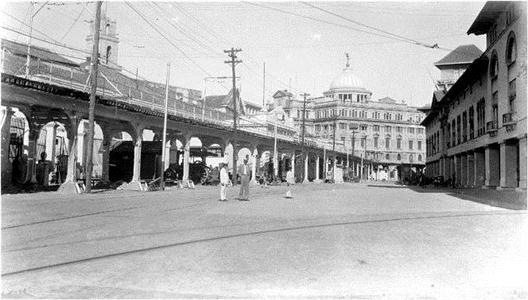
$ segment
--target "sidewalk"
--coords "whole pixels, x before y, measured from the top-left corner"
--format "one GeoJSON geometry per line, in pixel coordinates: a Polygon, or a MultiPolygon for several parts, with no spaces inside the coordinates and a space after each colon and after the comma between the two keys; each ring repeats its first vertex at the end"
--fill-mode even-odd
{"type": "Polygon", "coordinates": [[[440,188],[428,187],[424,188],[417,186],[406,186],[410,189],[419,193],[443,193],[460,198],[460,199],[467,200],[492,206],[513,210],[527,210],[527,191],[504,190],[500,191],[492,189],[472,188],[462,188],[458,189],[450,188],[440,188]]]}

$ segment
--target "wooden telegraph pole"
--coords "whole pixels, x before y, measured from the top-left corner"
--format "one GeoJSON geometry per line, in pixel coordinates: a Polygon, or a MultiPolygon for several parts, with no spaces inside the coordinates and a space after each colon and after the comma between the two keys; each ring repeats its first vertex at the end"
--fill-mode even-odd
{"type": "Polygon", "coordinates": [[[162,167],[161,174],[160,178],[161,178],[160,186],[161,190],[164,190],[165,186],[164,177],[164,173],[166,166],[165,167],[166,149],[166,142],[167,126],[168,104],[169,87],[170,75],[170,63],[167,63],[166,87],[165,95],[164,120],[163,132],[162,143],[162,167]]]}
{"type": "Polygon", "coordinates": [[[94,115],[97,87],[98,63],[99,49],[100,27],[100,18],[102,1],[98,1],[96,4],[96,10],[94,26],[94,40],[91,58],[91,88],[89,108],[89,125],[87,146],[87,150],[86,183],[86,193],[91,193],[91,184],[93,164],[93,156],[94,134],[94,115]]]}
{"type": "Polygon", "coordinates": [[[232,180],[234,186],[237,182],[237,151],[236,147],[237,127],[237,118],[238,120],[237,111],[237,102],[236,81],[236,77],[235,68],[236,64],[243,62],[237,59],[236,53],[243,51],[240,49],[231,48],[230,50],[224,50],[225,54],[226,52],[231,59],[224,62],[227,64],[231,64],[232,70],[232,80],[233,114],[233,131],[234,129],[232,142],[233,150],[233,157],[232,161],[233,163],[232,180]]]}

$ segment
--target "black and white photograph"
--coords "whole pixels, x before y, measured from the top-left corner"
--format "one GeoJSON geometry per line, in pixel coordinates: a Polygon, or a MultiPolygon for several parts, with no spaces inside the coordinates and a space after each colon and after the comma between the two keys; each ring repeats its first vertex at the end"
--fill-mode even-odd
{"type": "Polygon", "coordinates": [[[0,297],[4,299],[317,299],[528,299],[527,130],[527,1],[200,1],[87,1],[1,1],[0,5],[1,71],[0,103],[1,137],[1,232],[0,297]]]}

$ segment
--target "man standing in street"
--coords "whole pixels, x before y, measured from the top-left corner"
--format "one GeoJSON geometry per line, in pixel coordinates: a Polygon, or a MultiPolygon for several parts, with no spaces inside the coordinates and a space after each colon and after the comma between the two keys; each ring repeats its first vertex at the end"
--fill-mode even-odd
{"type": "Polygon", "coordinates": [[[239,200],[242,201],[249,201],[248,197],[249,195],[249,189],[250,173],[250,169],[248,165],[248,160],[249,156],[247,155],[243,162],[245,163],[239,167],[238,174],[240,175],[241,179],[241,185],[239,195],[239,200]]]}
{"type": "Polygon", "coordinates": [[[229,176],[227,171],[226,164],[222,163],[220,165],[221,170],[220,171],[220,201],[227,201],[226,194],[226,190],[229,183],[229,176]]]}

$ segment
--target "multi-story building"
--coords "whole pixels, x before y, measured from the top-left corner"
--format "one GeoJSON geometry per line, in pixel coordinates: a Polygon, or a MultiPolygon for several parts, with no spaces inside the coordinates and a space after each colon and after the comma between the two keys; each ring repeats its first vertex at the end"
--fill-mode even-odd
{"type": "MultiPolygon", "coordinates": [[[[425,115],[414,107],[409,106],[405,103],[387,97],[376,101],[371,100],[372,92],[364,87],[361,81],[354,73],[347,62],[346,66],[340,74],[332,81],[328,90],[324,92],[322,97],[318,97],[307,99],[305,125],[307,134],[318,137],[333,140],[335,135],[336,142],[345,145],[354,156],[371,160],[375,163],[364,173],[372,178],[394,180],[411,176],[411,168],[415,171],[422,168],[425,164],[425,129],[420,124],[425,115]]],[[[292,99],[294,95],[289,95],[287,91],[282,91],[275,94],[275,102],[285,106],[284,111],[288,113],[299,127],[302,123],[303,100],[292,99]]]]}
{"type": "Polygon", "coordinates": [[[526,42],[526,2],[487,2],[469,29],[467,34],[486,35],[487,47],[481,56],[474,60],[464,73],[439,101],[432,100],[431,111],[421,124],[427,127],[427,140],[430,147],[427,153],[427,176],[443,176],[461,186],[472,187],[477,186],[504,188],[526,188],[526,42]]]}
{"type": "MultiPolygon", "coordinates": [[[[482,51],[474,45],[463,45],[458,47],[434,64],[440,71],[440,78],[435,85],[436,89],[433,94],[431,107],[438,107],[438,104],[446,94],[451,87],[457,82],[460,77],[472,63],[476,59],[482,55],[482,51]]],[[[427,121],[427,125],[426,129],[427,135],[426,145],[427,145],[426,175],[432,177],[439,175],[439,170],[445,168],[446,163],[445,146],[440,142],[440,138],[445,136],[447,128],[441,121],[442,115],[437,113],[429,113],[426,118],[432,121],[427,121]]]]}

